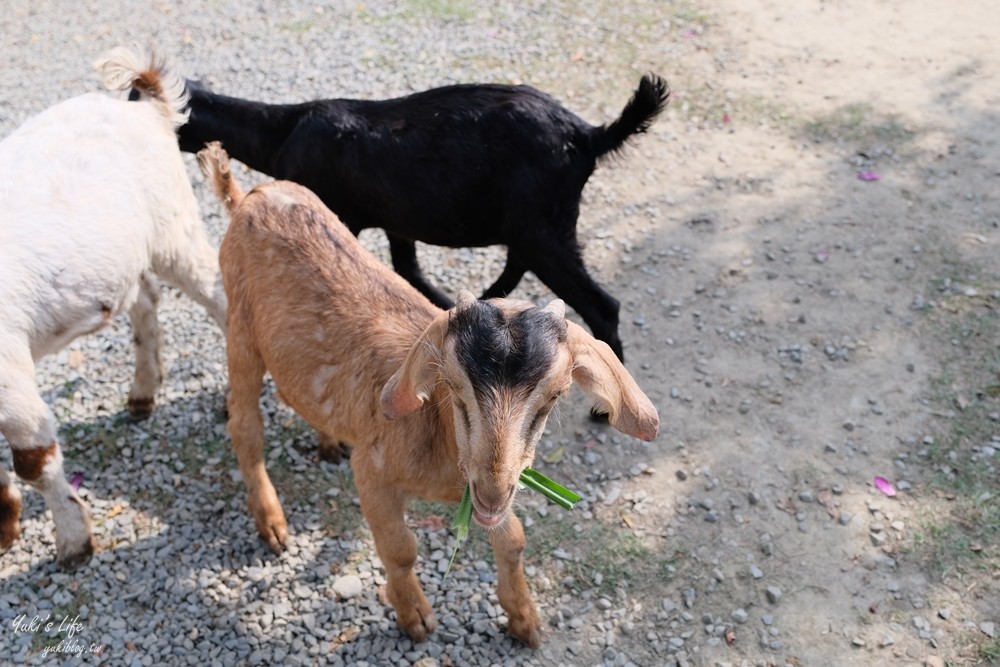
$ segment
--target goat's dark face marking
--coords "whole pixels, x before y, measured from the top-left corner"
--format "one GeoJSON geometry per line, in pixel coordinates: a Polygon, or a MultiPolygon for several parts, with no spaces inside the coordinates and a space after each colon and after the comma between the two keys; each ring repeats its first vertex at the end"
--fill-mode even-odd
{"type": "Polygon", "coordinates": [[[506,313],[490,302],[476,301],[464,308],[455,311],[449,319],[447,335],[454,337],[455,354],[469,380],[478,400],[489,401],[497,392],[505,389],[518,393],[529,393],[547,373],[552,364],[558,344],[566,342],[566,323],[552,313],[538,308],[530,308],[513,313],[506,313]]]}
{"type": "Polygon", "coordinates": [[[542,310],[527,302],[498,299],[479,303],[469,292],[462,292],[453,311],[440,314],[413,343],[401,366],[384,385],[379,402],[386,418],[392,420],[416,411],[430,398],[450,412],[459,466],[471,486],[475,519],[485,527],[497,526],[510,516],[510,506],[520,473],[533,462],[535,447],[557,398],[575,381],[621,432],[649,441],[655,437],[660,422],[655,408],[606,343],[598,341],[576,324],[565,319],[565,305],[557,298],[542,310]]]}
{"type": "Polygon", "coordinates": [[[460,463],[471,484],[475,520],[487,527],[498,525],[507,515],[520,472],[530,465],[547,417],[559,396],[566,391],[571,381],[572,362],[567,347],[566,325],[562,303],[557,301],[542,310],[524,302],[502,308],[492,303],[460,298],[458,306],[450,315],[445,339],[444,380],[450,389],[460,463]]]}

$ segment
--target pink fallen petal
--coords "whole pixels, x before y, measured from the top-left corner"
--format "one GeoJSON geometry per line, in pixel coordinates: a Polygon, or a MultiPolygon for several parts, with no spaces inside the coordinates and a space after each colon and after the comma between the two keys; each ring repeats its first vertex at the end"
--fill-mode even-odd
{"type": "Polygon", "coordinates": [[[723,123],[728,123],[732,120],[731,119],[730,115],[726,112],[723,117],[723,123]]]}
{"type": "Polygon", "coordinates": [[[77,472],[72,474],[69,480],[69,484],[75,489],[73,490],[78,490],[84,481],[85,477],[83,473],[77,472]]]}
{"type": "Polygon", "coordinates": [[[874,479],[874,484],[877,489],[887,496],[891,497],[895,496],[897,492],[893,484],[886,479],[880,476],[876,476],[874,479]]]}
{"type": "Polygon", "coordinates": [[[861,171],[857,173],[857,178],[864,181],[876,181],[880,180],[880,175],[875,172],[871,171],[861,171]]]}

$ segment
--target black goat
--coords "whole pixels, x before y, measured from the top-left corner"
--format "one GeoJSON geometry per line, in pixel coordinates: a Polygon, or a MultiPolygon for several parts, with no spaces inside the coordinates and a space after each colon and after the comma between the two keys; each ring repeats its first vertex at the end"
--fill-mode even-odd
{"type": "Polygon", "coordinates": [[[580,314],[598,339],[606,341],[620,359],[623,355],[618,329],[619,302],[593,281],[583,264],[575,230],[582,190],[599,158],[618,151],[633,134],[645,131],[664,107],[670,94],[662,78],[647,74],[617,120],[603,127],[592,126],[532,87],[485,84],[452,85],[384,101],[337,99],[278,106],[219,95],[194,82],[188,82],[190,120],[178,130],[181,150],[196,153],[209,141],[220,141],[229,154],[255,170],[309,187],[356,235],[364,228],[381,227],[388,236],[394,269],[438,306],[448,308],[453,302],[424,278],[416,261],[415,240],[453,248],[506,244],[509,253],[503,273],[481,298],[507,296],[528,269],[580,314]]]}

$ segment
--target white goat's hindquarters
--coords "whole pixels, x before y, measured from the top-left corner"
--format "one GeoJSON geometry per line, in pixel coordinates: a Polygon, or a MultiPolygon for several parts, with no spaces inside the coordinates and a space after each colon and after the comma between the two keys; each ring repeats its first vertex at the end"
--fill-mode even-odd
{"type": "MultiPolygon", "coordinates": [[[[127,405],[133,418],[148,416],[162,377],[160,361],[161,335],[156,316],[159,286],[152,274],[177,287],[204,306],[215,321],[224,329],[226,305],[216,252],[207,239],[175,134],[175,123],[181,121],[186,98],[182,79],[167,72],[151,55],[115,49],[98,61],[108,83],[143,89],[142,101],[132,102],[89,93],[60,103],[30,119],[0,144],[0,431],[11,444],[17,475],[43,495],[53,515],[59,561],[70,566],[83,562],[93,550],[90,515],[64,476],[55,423],[34,382],[34,361],[57,351],[77,337],[107,326],[118,313],[127,312],[132,321],[137,361],[127,405]]],[[[17,537],[20,502],[7,475],[0,478],[0,545],[7,546],[17,537]]]]}

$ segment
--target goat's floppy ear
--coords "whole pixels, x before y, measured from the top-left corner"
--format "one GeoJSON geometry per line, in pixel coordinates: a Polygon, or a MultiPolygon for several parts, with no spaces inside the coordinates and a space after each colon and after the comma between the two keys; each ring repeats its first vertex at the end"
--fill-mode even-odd
{"type": "Polygon", "coordinates": [[[448,321],[448,313],[441,313],[425,330],[409,350],[400,368],[392,375],[383,388],[380,401],[383,413],[386,419],[391,420],[404,416],[420,408],[428,397],[436,378],[436,370],[442,354],[444,336],[448,321]]]}
{"type": "Polygon", "coordinates": [[[609,413],[609,421],[617,430],[645,441],[652,441],[658,432],[659,420],[656,409],[606,343],[595,339],[579,325],[567,320],[567,340],[574,364],[572,375],[574,380],[588,396],[595,400],[595,410],[609,413]]]}

